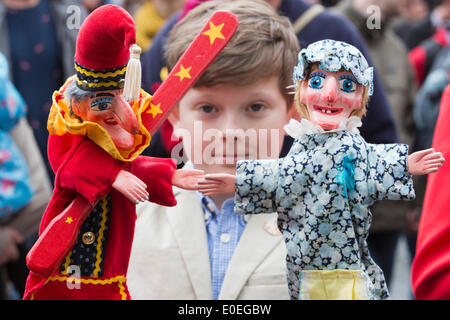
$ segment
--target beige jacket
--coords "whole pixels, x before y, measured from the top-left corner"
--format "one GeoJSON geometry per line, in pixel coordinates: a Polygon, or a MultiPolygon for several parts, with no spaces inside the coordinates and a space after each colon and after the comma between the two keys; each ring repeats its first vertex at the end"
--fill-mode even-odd
{"type": "MultiPolygon", "coordinates": [[[[208,300],[212,299],[212,292],[208,244],[203,211],[197,195],[194,191],[183,190],[173,187],[178,203],[176,207],[164,207],[147,202],[137,207],[138,215],[127,278],[131,299],[195,299],[208,300]]],[[[285,264],[286,250],[282,236],[273,234],[268,227],[276,220],[276,214],[258,214],[250,217],[231,260],[218,299],[289,299],[286,277],[286,268],[285,264]]]]}

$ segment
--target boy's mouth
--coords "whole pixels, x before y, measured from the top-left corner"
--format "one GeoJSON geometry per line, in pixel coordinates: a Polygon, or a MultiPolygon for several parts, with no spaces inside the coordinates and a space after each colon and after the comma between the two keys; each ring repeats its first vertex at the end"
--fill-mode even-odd
{"type": "Polygon", "coordinates": [[[343,110],[343,108],[332,108],[330,107],[316,106],[317,105],[313,106],[314,110],[320,112],[321,114],[330,115],[335,115],[340,114],[343,110]]]}
{"type": "Polygon", "coordinates": [[[222,155],[216,154],[212,154],[212,157],[216,158],[214,159],[219,159],[224,163],[234,163],[238,161],[238,160],[242,160],[249,159],[249,155],[247,154],[233,154],[235,153],[229,154],[225,154],[225,153],[222,155]]]}
{"type": "Polygon", "coordinates": [[[240,155],[235,154],[231,154],[229,155],[225,154],[221,156],[218,155],[215,157],[220,158],[226,159],[224,158],[233,159],[244,159],[248,158],[248,154],[240,155]]]}

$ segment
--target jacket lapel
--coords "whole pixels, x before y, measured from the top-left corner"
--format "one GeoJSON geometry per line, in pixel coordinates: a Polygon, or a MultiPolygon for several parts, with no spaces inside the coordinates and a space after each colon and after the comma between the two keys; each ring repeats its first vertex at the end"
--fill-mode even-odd
{"type": "Polygon", "coordinates": [[[284,238],[280,235],[274,235],[269,228],[265,228],[264,224],[277,217],[276,212],[270,215],[266,214],[251,215],[246,227],[241,237],[231,260],[224,279],[219,297],[221,299],[233,300],[238,298],[239,294],[249,278],[256,268],[264,260],[268,253],[274,249],[284,238]]]}
{"type": "Polygon", "coordinates": [[[167,211],[168,220],[171,225],[175,237],[178,244],[192,284],[196,295],[197,299],[208,300],[212,299],[212,292],[210,268],[208,243],[203,213],[198,197],[195,191],[186,191],[174,187],[174,193],[177,198],[178,203],[183,205],[178,205],[167,211]]]}

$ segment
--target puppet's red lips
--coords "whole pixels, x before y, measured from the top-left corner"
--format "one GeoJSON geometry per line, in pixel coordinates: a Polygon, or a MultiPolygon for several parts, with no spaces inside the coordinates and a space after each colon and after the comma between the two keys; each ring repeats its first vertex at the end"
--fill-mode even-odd
{"type": "Polygon", "coordinates": [[[116,120],[113,118],[107,118],[109,119],[105,119],[104,122],[109,125],[116,125],[118,124],[116,120]]]}
{"type": "Polygon", "coordinates": [[[315,110],[323,114],[328,115],[335,115],[340,114],[343,110],[343,108],[332,108],[328,107],[318,106],[314,105],[316,106],[313,106],[315,110]]]}

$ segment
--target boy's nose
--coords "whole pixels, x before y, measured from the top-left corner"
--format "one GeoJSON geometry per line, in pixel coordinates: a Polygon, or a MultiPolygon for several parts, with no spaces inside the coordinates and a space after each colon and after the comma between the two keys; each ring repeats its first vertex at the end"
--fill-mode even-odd
{"type": "Polygon", "coordinates": [[[221,125],[221,131],[225,133],[226,130],[243,129],[242,125],[241,121],[242,121],[241,117],[239,117],[239,115],[234,113],[234,109],[233,112],[230,112],[226,113],[224,118],[222,118],[221,125]]]}
{"type": "Polygon", "coordinates": [[[239,116],[234,114],[230,114],[224,119],[223,120],[221,125],[220,130],[222,133],[222,137],[226,140],[234,139],[238,139],[238,140],[243,138],[243,133],[246,129],[244,124],[242,122],[242,117],[239,116]]]}
{"type": "Polygon", "coordinates": [[[336,78],[330,77],[325,82],[322,93],[322,100],[327,103],[332,103],[336,101],[338,93],[337,91],[338,87],[336,78]]]}

